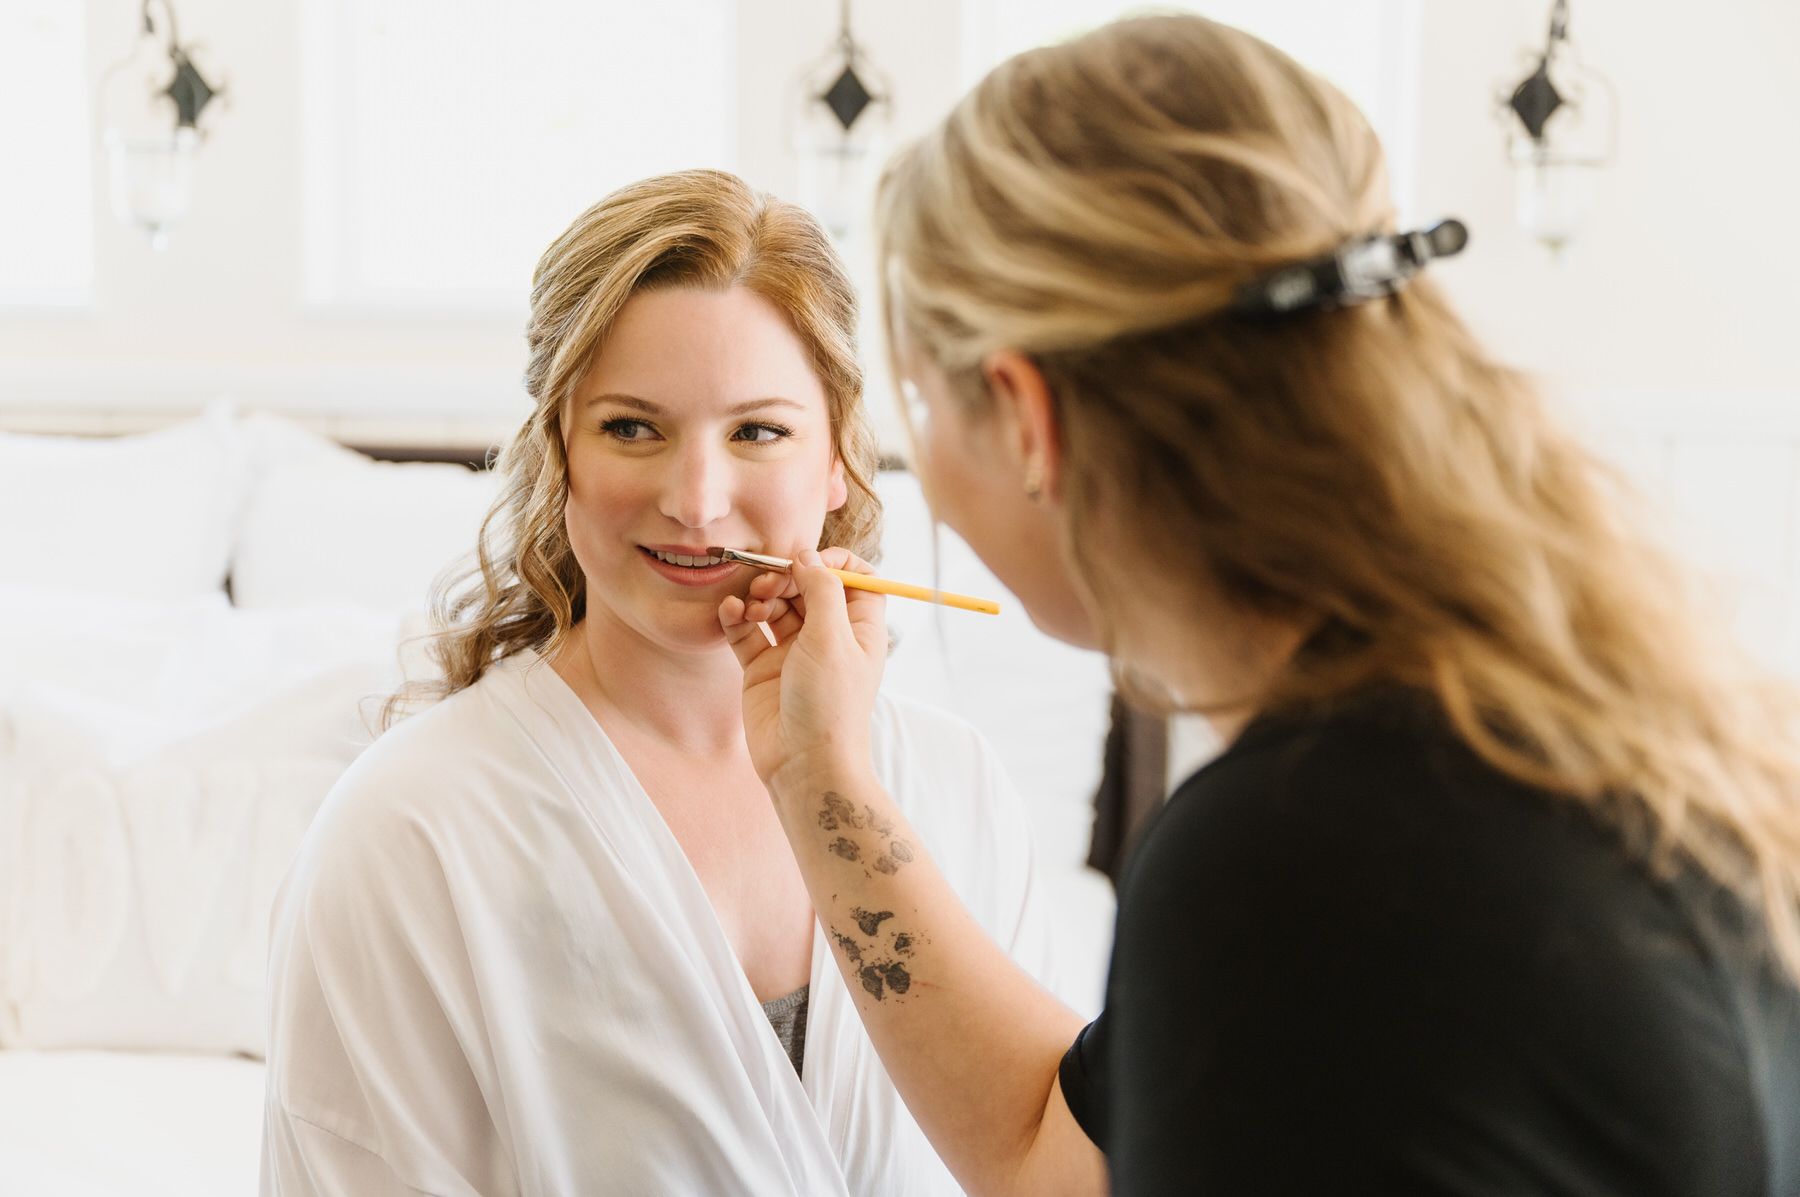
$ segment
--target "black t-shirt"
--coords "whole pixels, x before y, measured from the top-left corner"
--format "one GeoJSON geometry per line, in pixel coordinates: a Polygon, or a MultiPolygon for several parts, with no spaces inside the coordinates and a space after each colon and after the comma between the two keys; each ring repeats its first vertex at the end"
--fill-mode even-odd
{"type": "Polygon", "coordinates": [[[1423,700],[1391,694],[1308,716],[1259,719],[1223,755],[1183,784],[1147,833],[1123,880],[1107,1007],[1064,1057],[1061,1082],[1076,1118],[1107,1155],[1116,1194],[1539,1194],[1800,1197],[1800,995],[1755,942],[1744,908],[1693,875],[1659,881],[1606,823],[1577,804],[1512,781],[1470,753],[1423,700]]]}

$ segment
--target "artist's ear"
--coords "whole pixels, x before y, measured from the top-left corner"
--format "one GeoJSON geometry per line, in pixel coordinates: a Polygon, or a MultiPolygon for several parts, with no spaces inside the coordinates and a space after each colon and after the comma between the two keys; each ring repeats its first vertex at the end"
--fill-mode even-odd
{"type": "Polygon", "coordinates": [[[1053,394],[1039,367],[1027,356],[1014,350],[1001,350],[986,355],[981,365],[984,380],[994,400],[1002,448],[1010,450],[1008,466],[1017,473],[1020,487],[1029,491],[1034,484],[1051,499],[1060,496],[1061,430],[1053,394]]]}
{"type": "Polygon", "coordinates": [[[846,505],[848,496],[848,486],[846,473],[842,459],[834,453],[832,461],[830,477],[828,483],[827,512],[836,512],[846,505]]]}

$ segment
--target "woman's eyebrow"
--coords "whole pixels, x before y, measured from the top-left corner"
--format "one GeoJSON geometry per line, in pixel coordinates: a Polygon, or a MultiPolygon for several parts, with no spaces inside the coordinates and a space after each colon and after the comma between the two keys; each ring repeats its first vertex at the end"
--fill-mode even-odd
{"type": "MultiPolygon", "coordinates": [[[[651,402],[636,396],[620,393],[603,393],[589,398],[584,404],[584,409],[606,402],[654,415],[662,414],[663,409],[651,402]]],[[[740,402],[726,409],[726,414],[734,416],[769,407],[786,407],[801,411],[805,410],[804,406],[796,401],[779,397],[767,397],[740,402]]]]}

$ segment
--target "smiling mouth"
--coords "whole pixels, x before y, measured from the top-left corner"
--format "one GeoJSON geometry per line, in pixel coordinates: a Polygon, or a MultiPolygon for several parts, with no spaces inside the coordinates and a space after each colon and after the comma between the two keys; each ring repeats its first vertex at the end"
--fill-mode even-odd
{"type": "Polygon", "coordinates": [[[640,551],[658,560],[670,565],[698,570],[716,567],[725,564],[724,557],[713,555],[694,555],[659,551],[639,546],[640,551]]]}

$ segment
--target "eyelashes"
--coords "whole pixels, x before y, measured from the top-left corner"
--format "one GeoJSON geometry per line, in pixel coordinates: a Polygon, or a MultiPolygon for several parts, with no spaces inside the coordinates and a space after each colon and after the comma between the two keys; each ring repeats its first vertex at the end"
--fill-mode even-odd
{"type": "Polygon", "coordinates": [[[627,429],[648,429],[649,425],[644,421],[625,418],[618,418],[602,422],[599,430],[621,441],[632,442],[648,438],[626,434],[627,429]]]}
{"type": "Polygon", "coordinates": [[[775,434],[767,440],[759,439],[754,439],[747,442],[761,444],[774,443],[792,436],[795,432],[791,427],[767,421],[749,423],[741,426],[737,431],[754,430],[769,432],[775,434]]]}
{"type": "MultiPolygon", "coordinates": [[[[732,440],[739,443],[756,444],[773,444],[794,436],[792,427],[769,421],[757,421],[740,425],[733,433],[732,440]],[[766,437],[761,436],[743,437],[745,431],[771,434],[766,437]]],[[[638,418],[621,417],[601,422],[600,431],[624,443],[643,443],[651,440],[655,430],[647,421],[638,418]]]]}

